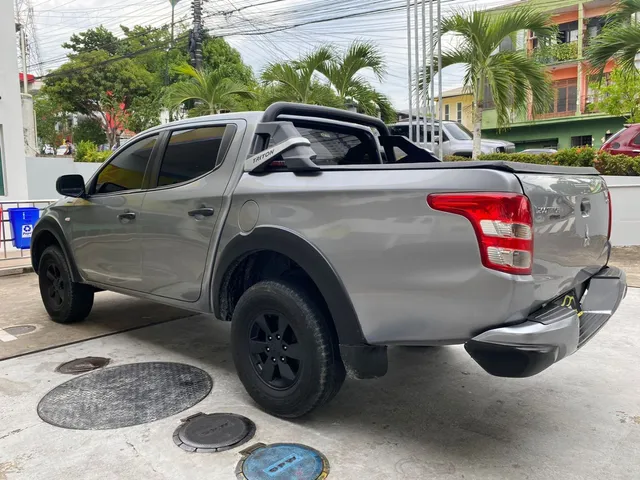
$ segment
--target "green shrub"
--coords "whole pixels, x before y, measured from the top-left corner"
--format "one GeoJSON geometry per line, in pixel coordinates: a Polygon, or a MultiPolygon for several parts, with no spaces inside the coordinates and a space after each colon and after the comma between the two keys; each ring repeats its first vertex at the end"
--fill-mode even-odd
{"type": "MultiPolygon", "coordinates": [[[[624,155],[612,155],[606,152],[598,151],[591,147],[579,147],[560,150],[554,154],[497,153],[480,155],[479,160],[490,161],[507,161],[536,164],[581,167],[595,167],[602,175],[640,176],[640,157],[631,157],[624,155]]],[[[467,161],[471,159],[465,157],[447,156],[444,161],[467,161]]]]}
{"type": "Polygon", "coordinates": [[[88,140],[84,140],[77,143],[74,155],[74,161],[79,162],[92,162],[91,157],[97,152],[97,148],[96,144],[88,140]]]}
{"type": "Polygon", "coordinates": [[[113,153],[109,150],[105,151],[98,151],[97,147],[94,142],[88,141],[80,141],[76,147],[76,150],[74,156],[74,161],[79,162],[99,163],[103,162],[113,153]]]}

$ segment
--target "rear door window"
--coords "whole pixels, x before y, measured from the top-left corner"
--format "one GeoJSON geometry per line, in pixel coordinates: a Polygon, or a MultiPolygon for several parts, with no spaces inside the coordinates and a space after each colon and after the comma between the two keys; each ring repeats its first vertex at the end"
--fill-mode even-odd
{"type": "Polygon", "coordinates": [[[172,131],[169,141],[163,156],[158,177],[158,186],[172,185],[189,181],[201,176],[213,170],[222,162],[223,158],[219,158],[220,149],[225,131],[227,126],[216,126],[172,131]]]}
{"type": "Polygon", "coordinates": [[[95,194],[115,193],[141,189],[143,184],[144,175],[154,147],[158,139],[157,134],[151,137],[148,137],[126,146],[104,167],[98,175],[95,186],[95,194]]]}
{"type": "Polygon", "coordinates": [[[316,153],[317,157],[314,161],[317,165],[343,165],[364,164],[379,163],[376,159],[372,159],[368,151],[369,146],[354,135],[350,134],[315,128],[296,127],[302,137],[310,141],[312,150],[316,153]]]}

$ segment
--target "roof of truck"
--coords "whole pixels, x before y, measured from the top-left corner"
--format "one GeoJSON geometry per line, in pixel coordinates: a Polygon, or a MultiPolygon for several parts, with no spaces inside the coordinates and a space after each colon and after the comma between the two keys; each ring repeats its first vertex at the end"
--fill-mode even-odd
{"type": "Polygon", "coordinates": [[[220,114],[195,117],[175,121],[153,127],[147,130],[146,132],[150,132],[176,126],[187,126],[226,120],[243,119],[249,122],[253,122],[257,123],[261,120],[264,113],[263,111],[249,111],[247,112],[236,112],[220,114]]]}

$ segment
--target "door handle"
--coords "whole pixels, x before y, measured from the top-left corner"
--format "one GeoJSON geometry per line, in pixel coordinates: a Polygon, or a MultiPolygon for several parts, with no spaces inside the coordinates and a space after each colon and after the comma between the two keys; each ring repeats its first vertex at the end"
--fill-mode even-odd
{"type": "Polygon", "coordinates": [[[203,207],[198,209],[192,210],[188,212],[188,215],[192,217],[201,216],[206,217],[213,216],[214,214],[214,209],[212,208],[207,208],[203,207]]]}
{"type": "Polygon", "coordinates": [[[120,221],[127,222],[133,220],[136,218],[136,213],[132,212],[126,212],[121,214],[120,214],[117,216],[120,221]]]}

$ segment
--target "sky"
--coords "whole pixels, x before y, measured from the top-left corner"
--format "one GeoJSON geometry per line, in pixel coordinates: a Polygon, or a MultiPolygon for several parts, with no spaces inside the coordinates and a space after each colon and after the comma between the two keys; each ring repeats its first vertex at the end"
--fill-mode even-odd
{"type": "MultiPolygon", "coordinates": [[[[407,29],[406,0],[282,0],[204,0],[204,24],[211,34],[224,36],[230,44],[239,50],[244,60],[258,76],[269,62],[296,58],[320,45],[330,43],[342,50],[354,40],[365,40],[377,43],[384,55],[389,70],[382,81],[378,82],[371,73],[364,74],[376,87],[390,98],[397,109],[403,109],[408,107],[407,29]],[[382,10],[373,14],[363,13],[382,10]],[[351,18],[334,19],[347,16],[351,18]]],[[[60,45],[73,34],[102,24],[119,38],[123,36],[119,25],[133,26],[137,24],[159,26],[169,23],[171,14],[170,0],[113,0],[106,5],[103,0],[31,0],[36,38],[39,49],[39,63],[29,59],[30,74],[39,67],[44,74],[63,63],[67,52],[60,45]]],[[[441,0],[443,17],[455,10],[474,8],[487,8],[509,3],[509,0],[441,0]]],[[[464,66],[451,66],[443,71],[443,91],[461,86],[464,73],[464,66]]],[[[176,21],[190,22],[191,0],[180,0],[176,6],[176,21]]],[[[445,38],[442,45],[445,50],[455,43],[455,38],[445,38]]],[[[429,28],[429,5],[427,2],[425,20],[427,32],[429,28]]],[[[415,45],[414,24],[412,24],[412,51],[415,45]]],[[[419,4],[419,28],[422,23],[421,8],[419,4]]],[[[434,22],[436,22],[436,5],[434,1],[434,22]]],[[[14,0],[24,4],[28,0],[14,0]]],[[[415,61],[415,55],[412,59],[412,69],[415,61]]]]}

